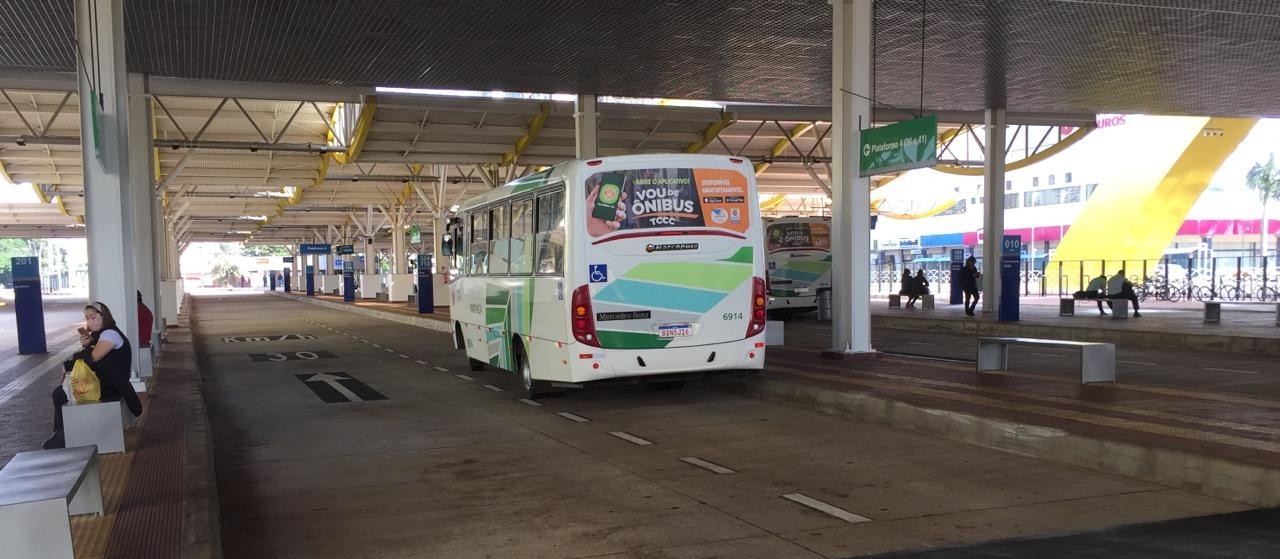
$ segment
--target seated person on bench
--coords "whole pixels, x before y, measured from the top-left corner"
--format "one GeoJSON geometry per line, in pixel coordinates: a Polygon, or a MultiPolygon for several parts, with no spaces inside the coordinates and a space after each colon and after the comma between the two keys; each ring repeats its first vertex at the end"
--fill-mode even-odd
{"type": "MultiPolygon", "coordinates": [[[[63,364],[69,370],[76,359],[84,359],[100,380],[101,402],[107,402],[123,400],[135,417],[142,414],[141,404],[130,382],[130,372],[132,361],[131,347],[127,339],[117,326],[108,308],[101,302],[92,302],[83,309],[87,327],[79,328],[82,350],[73,355],[71,359],[63,364]]],[[[68,402],[68,396],[60,385],[53,392],[52,397],[54,405],[54,433],[43,445],[44,449],[64,448],[65,444],[62,417],[62,406],[68,402]]]]}
{"type": "MultiPolygon", "coordinates": [[[[1106,298],[1104,291],[1107,284],[1107,278],[1101,274],[1089,282],[1085,290],[1075,292],[1072,298],[1081,299],[1096,300],[1100,314],[1104,316],[1107,314],[1102,308],[1103,302],[1106,298]]],[[[1112,306],[1111,302],[1107,299],[1108,306],[1112,306]]]]}
{"type": "Polygon", "coordinates": [[[1110,299],[1128,299],[1133,307],[1133,317],[1140,317],[1138,298],[1131,282],[1126,279],[1124,275],[1125,270],[1121,269],[1111,278],[1107,281],[1107,297],[1110,299]]]}

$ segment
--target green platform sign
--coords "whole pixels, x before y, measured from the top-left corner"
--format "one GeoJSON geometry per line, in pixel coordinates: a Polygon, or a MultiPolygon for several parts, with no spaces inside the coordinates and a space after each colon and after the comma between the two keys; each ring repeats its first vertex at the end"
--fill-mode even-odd
{"type": "Polygon", "coordinates": [[[420,243],[421,239],[420,226],[415,224],[410,227],[409,232],[409,242],[415,244],[420,243]]]}
{"type": "Polygon", "coordinates": [[[860,146],[860,176],[867,176],[933,166],[937,163],[937,115],[931,115],[886,126],[862,130],[860,146]]]}
{"type": "Polygon", "coordinates": [[[349,255],[354,254],[354,245],[339,245],[337,248],[337,254],[342,255],[349,255]]]}

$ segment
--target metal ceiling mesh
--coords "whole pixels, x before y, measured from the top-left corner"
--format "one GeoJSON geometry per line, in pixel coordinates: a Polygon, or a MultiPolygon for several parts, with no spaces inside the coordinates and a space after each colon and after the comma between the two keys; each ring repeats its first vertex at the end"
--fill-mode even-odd
{"type": "MultiPolygon", "coordinates": [[[[371,85],[604,94],[812,104],[830,103],[831,9],[825,0],[640,0],[613,2],[581,0],[506,2],[495,0],[204,0],[128,0],[125,5],[130,69],[163,76],[339,85],[371,85]]],[[[1280,5],[1271,0],[931,0],[925,29],[924,106],[933,109],[977,109],[1004,102],[1014,111],[1111,112],[1280,115],[1280,5]]],[[[0,3],[0,72],[73,71],[74,20],[71,0],[6,0],[0,3]]],[[[878,0],[876,4],[876,101],[912,111],[920,106],[921,11],[927,0],[878,0]]]]}

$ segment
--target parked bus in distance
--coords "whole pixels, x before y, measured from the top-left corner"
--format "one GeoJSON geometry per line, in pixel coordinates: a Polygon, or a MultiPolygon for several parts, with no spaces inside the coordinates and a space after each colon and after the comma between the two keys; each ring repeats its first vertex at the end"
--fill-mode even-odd
{"type": "Polygon", "coordinates": [[[526,395],[532,397],[551,388],[572,387],[595,381],[639,376],[659,386],[678,387],[687,373],[763,369],[766,314],[765,264],[756,186],[751,162],[737,157],[687,154],[653,154],[569,161],[496,188],[464,203],[449,224],[445,250],[461,273],[450,285],[455,346],[465,350],[474,371],[487,365],[519,374],[526,395]]]}
{"type": "Polygon", "coordinates": [[[767,278],[769,291],[768,312],[771,317],[782,319],[805,312],[816,310],[818,294],[831,289],[830,219],[825,217],[784,217],[766,219],[767,278]]]}

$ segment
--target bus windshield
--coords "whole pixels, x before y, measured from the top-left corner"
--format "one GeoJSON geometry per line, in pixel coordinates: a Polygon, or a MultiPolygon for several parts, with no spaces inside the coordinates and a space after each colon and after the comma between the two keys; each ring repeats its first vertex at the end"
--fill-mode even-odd
{"type": "Polygon", "coordinates": [[[830,250],[830,231],[829,224],[822,222],[788,222],[771,224],[768,228],[767,239],[767,251],[798,249],[830,250]]]}
{"type": "Polygon", "coordinates": [[[725,169],[687,168],[645,168],[598,172],[586,178],[587,228],[591,237],[600,237],[619,231],[672,228],[710,227],[745,233],[750,226],[750,202],[747,178],[737,171],[725,169]]]}

